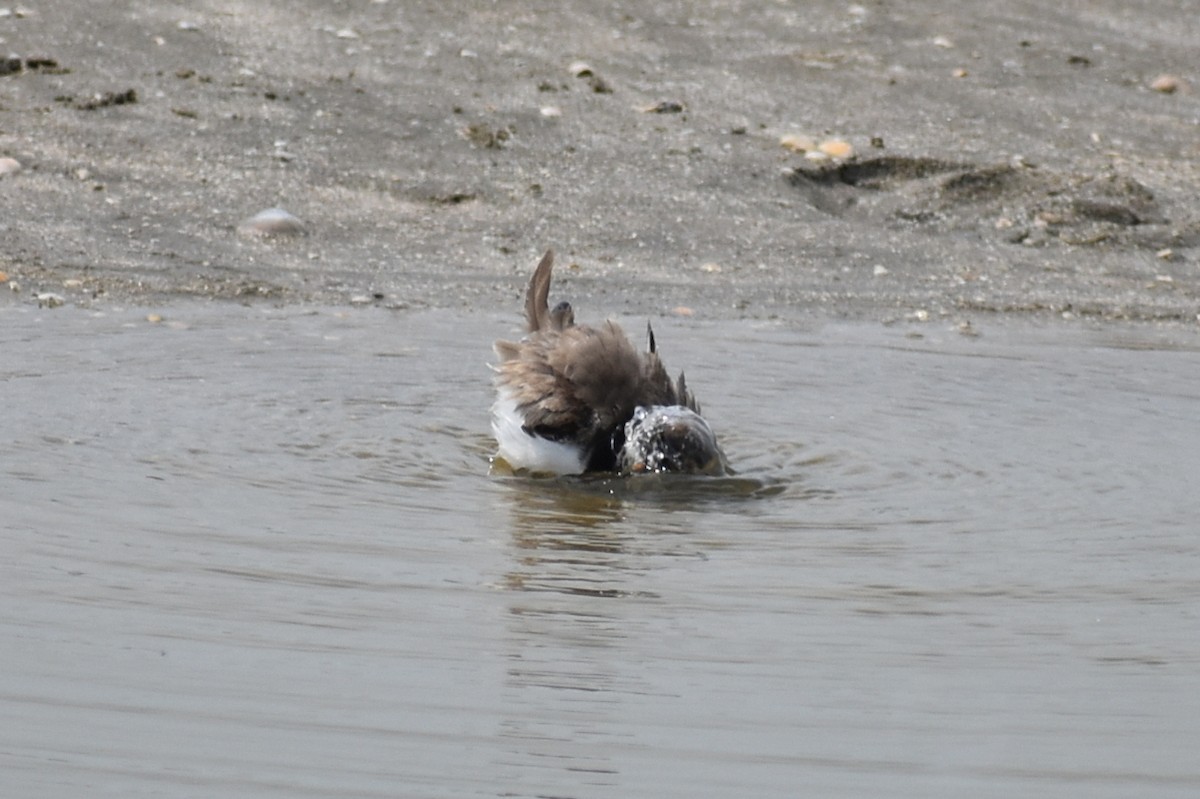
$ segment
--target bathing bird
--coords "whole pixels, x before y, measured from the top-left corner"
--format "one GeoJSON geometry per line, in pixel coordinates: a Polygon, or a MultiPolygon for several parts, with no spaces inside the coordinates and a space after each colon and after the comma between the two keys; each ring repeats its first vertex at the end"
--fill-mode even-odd
{"type": "Polygon", "coordinates": [[[516,470],[563,475],[602,472],[622,474],[673,473],[719,475],[728,470],[725,457],[682,373],[672,381],[658,354],[653,329],[647,324],[647,351],[638,351],[618,324],[610,320],[598,326],[576,324],[573,306],[564,301],[550,308],[548,302],[554,258],[549,250],[535,269],[527,288],[524,306],[527,333],[519,342],[496,340],[494,348],[500,362],[494,366],[496,397],[492,410],[492,430],[499,446],[498,456],[516,470]]]}

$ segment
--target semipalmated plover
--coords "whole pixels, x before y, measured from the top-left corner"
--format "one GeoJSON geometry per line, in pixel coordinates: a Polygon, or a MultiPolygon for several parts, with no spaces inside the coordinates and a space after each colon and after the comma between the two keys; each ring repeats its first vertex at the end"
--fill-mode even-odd
{"type": "Polygon", "coordinates": [[[520,342],[497,341],[494,348],[501,362],[495,367],[497,395],[492,411],[492,429],[499,446],[498,456],[515,469],[538,473],[569,474],[604,472],[627,474],[671,472],[716,475],[725,474],[725,458],[682,374],[672,382],[657,353],[654,335],[648,324],[648,351],[638,352],[622,330],[613,320],[596,327],[576,323],[571,304],[562,301],[552,309],[547,305],[554,254],[547,251],[528,284],[524,307],[528,333],[520,342]]]}

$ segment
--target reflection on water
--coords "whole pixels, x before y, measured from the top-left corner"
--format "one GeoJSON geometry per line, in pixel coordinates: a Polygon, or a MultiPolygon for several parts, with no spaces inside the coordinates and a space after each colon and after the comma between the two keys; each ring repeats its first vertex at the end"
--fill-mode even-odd
{"type": "Polygon", "coordinates": [[[513,320],[405,313],[179,305],[157,326],[136,312],[0,307],[6,445],[0,453],[0,583],[4,725],[0,735],[0,795],[131,795],[624,797],[765,796],[1193,796],[1200,784],[1192,753],[1200,742],[1200,546],[1195,537],[1200,361],[1194,335],[987,327],[974,339],[929,324],[919,331],[842,324],[806,331],[781,323],[670,321],[658,335],[673,364],[684,365],[738,474],[729,477],[529,478],[489,474],[489,345],[513,320]]]}

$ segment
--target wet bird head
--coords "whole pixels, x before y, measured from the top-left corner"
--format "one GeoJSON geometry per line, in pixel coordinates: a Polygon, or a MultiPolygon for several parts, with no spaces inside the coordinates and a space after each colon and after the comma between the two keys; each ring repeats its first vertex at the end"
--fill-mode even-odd
{"type": "Polygon", "coordinates": [[[618,456],[618,471],[629,473],[675,473],[721,475],[725,472],[724,458],[709,425],[700,415],[686,406],[664,406],[638,407],[624,428],[625,442],[618,456]]]}

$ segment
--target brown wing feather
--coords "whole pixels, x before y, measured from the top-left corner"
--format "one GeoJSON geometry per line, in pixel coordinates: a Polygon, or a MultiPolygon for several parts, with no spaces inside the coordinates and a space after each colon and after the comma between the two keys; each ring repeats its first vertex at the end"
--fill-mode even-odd
{"type": "Polygon", "coordinates": [[[548,303],[548,298],[551,281],[554,258],[553,250],[548,250],[538,264],[527,288],[525,304],[525,314],[528,331],[532,333],[549,328],[550,318],[548,303]]]}
{"type": "Polygon", "coordinates": [[[642,355],[636,351],[620,327],[610,321],[597,328],[585,326],[572,327],[559,334],[554,348],[547,353],[549,366],[569,381],[574,395],[593,410],[599,427],[607,427],[622,422],[630,416],[637,405],[649,403],[655,394],[653,383],[648,380],[647,364],[642,355]]]}
{"type": "Polygon", "coordinates": [[[628,420],[637,406],[684,404],[695,407],[682,378],[673,384],[656,352],[652,331],[648,331],[650,352],[638,353],[618,324],[610,321],[598,327],[574,324],[574,314],[569,304],[561,303],[551,312],[548,301],[553,265],[553,251],[547,252],[534,272],[526,291],[525,314],[529,335],[519,343],[498,340],[494,347],[501,362],[496,368],[496,385],[511,395],[524,419],[525,429],[553,439],[591,442],[596,435],[628,420]]]}

